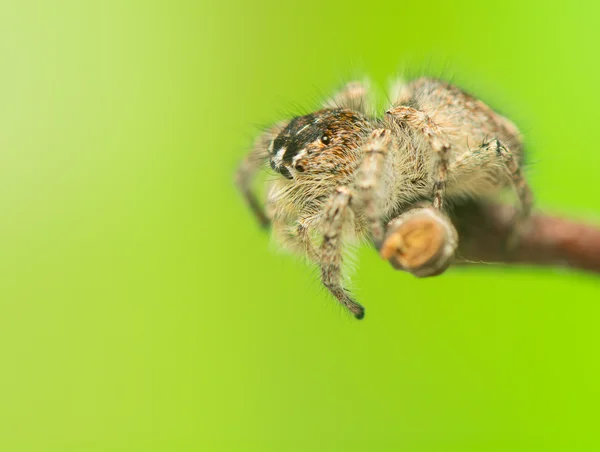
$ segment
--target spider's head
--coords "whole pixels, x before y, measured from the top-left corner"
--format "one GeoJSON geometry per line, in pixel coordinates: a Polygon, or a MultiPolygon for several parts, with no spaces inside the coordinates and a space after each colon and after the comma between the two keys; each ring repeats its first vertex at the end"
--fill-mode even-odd
{"type": "Polygon", "coordinates": [[[277,172],[290,179],[318,174],[343,174],[352,171],[356,165],[357,155],[356,151],[362,142],[368,128],[368,120],[358,113],[348,109],[324,109],[305,116],[294,117],[290,122],[270,144],[269,148],[270,166],[277,172]]]}

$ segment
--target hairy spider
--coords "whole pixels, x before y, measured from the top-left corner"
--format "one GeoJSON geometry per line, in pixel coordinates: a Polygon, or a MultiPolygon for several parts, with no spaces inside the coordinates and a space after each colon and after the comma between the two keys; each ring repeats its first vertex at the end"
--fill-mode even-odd
{"type": "Polygon", "coordinates": [[[517,127],[482,102],[447,82],[428,78],[421,78],[407,84],[396,83],[392,90],[392,106],[381,116],[372,115],[367,88],[358,82],[350,83],[325,102],[321,110],[277,124],[260,136],[238,170],[237,184],[262,225],[272,224],[276,234],[288,247],[300,252],[320,265],[322,282],[335,298],[360,320],[365,311],[344,286],[341,268],[343,243],[347,240],[369,238],[379,250],[384,237],[384,225],[403,215],[417,202],[426,202],[441,215],[455,200],[488,198],[512,183],[521,203],[513,223],[517,234],[531,212],[532,194],[521,172],[522,146],[517,127]],[[266,210],[262,209],[250,187],[254,175],[267,161],[279,177],[270,182],[266,210]]]}

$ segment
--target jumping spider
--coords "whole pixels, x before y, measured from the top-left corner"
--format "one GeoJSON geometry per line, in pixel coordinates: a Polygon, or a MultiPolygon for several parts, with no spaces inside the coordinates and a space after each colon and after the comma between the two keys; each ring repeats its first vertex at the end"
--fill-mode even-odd
{"type": "Polygon", "coordinates": [[[272,224],[275,233],[289,247],[304,254],[311,260],[320,264],[322,282],[335,298],[359,319],[364,317],[364,309],[342,285],[342,246],[346,239],[370,239],[379,250],[384,238],[384,225],[403,214],[416,203],[426,201],[440,216],[452,201],[488,198],[512,183],[521,204],[513,224],[516,232],[530,214],[532,202],[531,191],[521,171],[522,145],[517,127],[479,100],[446,82],[428,78],[421,78],[407,84],[397,83],[392,90],[392,105],[383,116],[372,116],[367,88],[358,82],[351,82],[326,102],[321,110],[277,124],[260,136],[238,170],[237,184],[263,226],[272,224]],[[270,183],[266,211],[261,208],[250,187],[254,175],[268,161],[278,177],[270,183]],[[318,236],[323,236],[318,247],[318,236]]]}

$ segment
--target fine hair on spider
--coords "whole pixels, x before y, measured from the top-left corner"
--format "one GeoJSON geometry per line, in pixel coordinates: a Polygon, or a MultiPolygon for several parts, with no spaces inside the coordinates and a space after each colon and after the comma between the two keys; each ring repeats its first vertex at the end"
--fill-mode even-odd
{"type": "MultiPolygon", "coordinates": [[[[393,85],[389,95],[391,105],[379,114],[375,114],[367,85],[360,82],[350,82],[323,102],[321,109],[277,123],[260,135],[237,171],[236,183],[261,225],[270,226],[283,245],[319,264],[322,283],[333,296],[358,319],[363,318],[365,311],[343,284],[342,261],[344,246],[350,242],[368,240],[380,251],[388,222],[399,225],[415,207],[431,210],[433,219],[453,229],[446,215],[448,207],[455,201],[489,199],[507,187],[514,187],[519,203],[507,249],[514,246],[531,212],[533,195],[522,173],[523,151],[519,131],[513,123],[476,98],[446,81],[430,78],[418,78],[409,82],[400,81],[393,85]],[[253,177],[267,165],[277,176],[268,185],[266,206],[261,206],[251,188],[253,177]]],[[[434,265],[426,261],[416,274],[426,276],[435,274],[452,259],[457,244],[454,240],[434,265]]]]}

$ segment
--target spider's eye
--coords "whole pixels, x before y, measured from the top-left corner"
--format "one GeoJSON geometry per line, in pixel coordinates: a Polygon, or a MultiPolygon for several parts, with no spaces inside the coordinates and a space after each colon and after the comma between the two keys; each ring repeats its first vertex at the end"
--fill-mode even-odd
{"type": "Polygon", "coordinates": [[[326,145],[330,143],[331,139],[328,134],[323,134],[321,137],[321,142],[326,145]]]}

